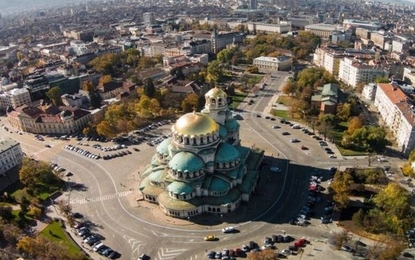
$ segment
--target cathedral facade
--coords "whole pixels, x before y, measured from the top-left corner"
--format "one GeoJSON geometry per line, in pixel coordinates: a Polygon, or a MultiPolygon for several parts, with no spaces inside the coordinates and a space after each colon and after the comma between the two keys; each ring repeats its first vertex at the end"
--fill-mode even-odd
{"type": "Polygon", "coordinates": [[[139,187],[145,201],[158,204],[161,210],[167,215],[179,218],[187,218],[205,213],[220,214],[226,214],[238,208],[242,202],[248,202],[257,185],[259,177],[258,169],[262,161],[263,151],[254,151],[249,148],[241,146],[239,131],[240,125],[233,117],[227,102],[227,95],[221,88],[213,88],[205,95],[206,103],[205,108],[200,112],[188,113],[179,118],[172,127],[172,135],[157,146],[155,156],[142,174],[142,180],[139,187]]]}

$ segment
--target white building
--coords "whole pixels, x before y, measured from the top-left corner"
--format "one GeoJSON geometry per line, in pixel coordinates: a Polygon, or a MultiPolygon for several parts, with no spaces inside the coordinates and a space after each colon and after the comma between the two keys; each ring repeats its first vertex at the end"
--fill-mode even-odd
{"type": "Polygon", "coordinates": [[[355,87],[360,83],[369,83],[374,81],[378,77],[389,77],[389,71],[381,66],[375,65],[371,65],[364,63],[352,58],[345,58],[340,61],[339,70],[339,78],[345,83],[354,87],[355,87]]]}
{"type": "Polygon", "coordinates": [[[0,94],[0,110],[4,110],[8,107],[12,107],[14,109],[18,107],[23,105],[27,105],[31,103],[31,99],[30,94],[28,90],[24,88],[20,89],[17,88],[10,90],[2,94],[0,94]]]}
{"type": "Polygon", "coordinates": [[[19,143],[12,139],[8,138],[4,139],[1,139],[0,142],[0,183],[2,178],[6,176],[6,172],[22,163],[23,153],[19,143]]]}
{"type": "Polygon", "coordinates": [[[308,31],[325,39],[328,39],[331,34],[336,31],[341,31],[342,29],[341,25],[337,24],[326,24],[321,23],[317,24],[313,24],[305,25],[305,31],[308,31]]]}
{"type": "Polygon", "coordinates": [[[143,21],[144,25],[148,26],[151,25],[155,24],[155,16],[153,12],[146,12],[144,13],[143,14],[143,21]]]}
{"type": "Polygon", "coordinates": [[[366,85],[365,85],[362,91],[362,96],[367,99],[373,101],[375,99],[377,86],[375,83],[370,83],[366,85]]]}
{"type": "Polygon", "coordinates": [[[415,147],[415,112],[412,102],[408,97],[397,85],[389,83],[382,84],[378,84],[374,103],[378,111],[386,126],[390,129],[396,140],[396,142],[402,153],[408,155],[415,147]]]}
{"type": "Polygon", "coordinates": [[[253,65],[257,67],[261,72],[269,72],[281,70],[287,70],[291,68],[292,64],[292,58],[285,56],[274,57],[270,57],[260,56],[262,57],[255,58],[253,61],[253,65]]]}

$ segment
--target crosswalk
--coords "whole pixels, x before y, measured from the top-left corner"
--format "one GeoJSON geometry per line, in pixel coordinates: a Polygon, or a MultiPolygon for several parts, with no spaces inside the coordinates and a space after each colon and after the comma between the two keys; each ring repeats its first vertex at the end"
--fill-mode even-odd
{"type": "Polygon", "coordinates": [[[110,194],[97,197],[86,198],[74,199],[70,201],[70,204],[84,204],[96,202],[104,201],[116,198],[123,197],[127,196],[133,192],[134,191],[129,190],[127,191],[119,192],[114,194],[110,194]]]}
{"type": "Polygon", "coordinates": [[[164,248],[160,248],[157,254],[158,260],[164,260],[173,259],[177,259],[176,257],[182,253],[186,251],[186,249],[180,249],[164,248]]]}

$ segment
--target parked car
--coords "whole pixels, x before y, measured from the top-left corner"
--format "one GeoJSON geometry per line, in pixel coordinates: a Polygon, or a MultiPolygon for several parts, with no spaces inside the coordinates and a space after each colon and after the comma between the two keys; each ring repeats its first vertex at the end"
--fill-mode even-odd
{"type": "Polygon", "coordinates": [[[234,227],[226,227],[222,229],[222,232],[225,233],[231,233],[235,231],[234,227]]]}

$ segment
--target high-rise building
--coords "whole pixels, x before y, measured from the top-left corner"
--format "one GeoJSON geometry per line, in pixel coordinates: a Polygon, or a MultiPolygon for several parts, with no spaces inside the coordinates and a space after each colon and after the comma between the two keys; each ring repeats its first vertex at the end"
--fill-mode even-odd
{"type": "Polygon", "coordinates": [[[143,14],[143,21],[144,25],[148,26],[154,24],[155,24],[155,16],[153,12],[146,12],[144,13],[143,14]]]}
{"type": "Polygon", "coordinates": [[[257,8],[257,0],[250,0],[250,9],[256,10],[257,8]]]}

